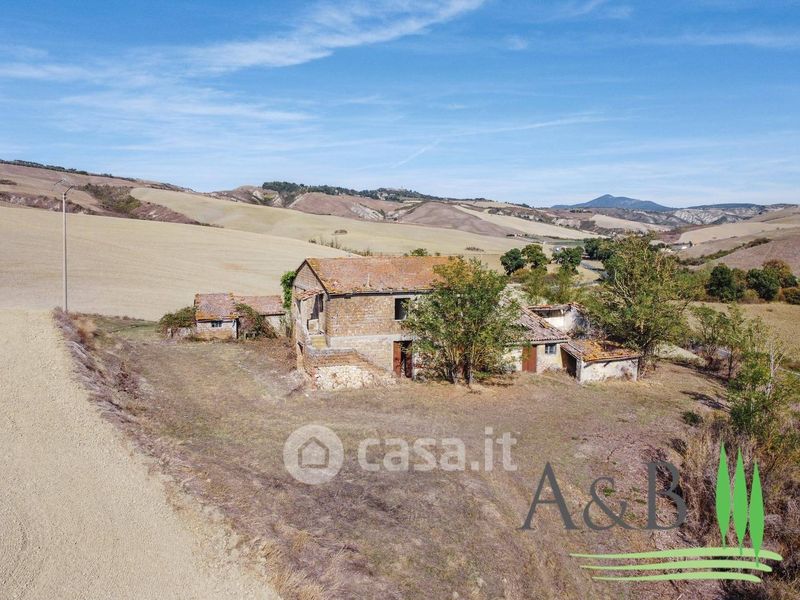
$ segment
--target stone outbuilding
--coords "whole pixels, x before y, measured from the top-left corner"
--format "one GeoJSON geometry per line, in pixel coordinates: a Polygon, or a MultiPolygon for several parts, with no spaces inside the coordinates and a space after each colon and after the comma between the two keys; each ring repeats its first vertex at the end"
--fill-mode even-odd
{"type": "Polygon", "coordinates": [[[240,314],[236,307],[241,304],[248,305],[261,315],[278,335],[282,335],[285,331],[284,317],[285,313],[280,296],[255,296],[239,295],[230,293],[195,294],[194,306],[195,310],[195,335],[202,339],[237,339],[240,334],[240,314]]]}
{"type": "Polygon", "coordinates": [[[572,339],[562,346],[562,351],[564,367],[569,374],[574,376],[579,383],[597,382],[612,378],[636,381],[638,377],[638,366],[641,355],[636,352],[618,344],[606,340],[584,339],[572,339]]]}
{"type": "Polygon", "coordinates": [[[415,356],[412,336],[402,329],[402,322],[406,317],[409,303],[420,295],[430,292],[437,277],[433,268],[447,263],[448,257],[405,257],[308,258],[298,267],[293,286],[292,318],[298,362],[323,387],[357,387],[388,378],[414,377],[415,371],[415,356]]]}
{"type": "Polygon", "coordinates": [[[564,369],[561,346],[569,341],[567,334],[562,330],[552,325],[528,308],[522,307],[518,323],[522,332],[520,343],[509,350],[506,357],[510,362],[514,370],[528,372],[539,373],[549,370],[559,370],[564,369]]]}

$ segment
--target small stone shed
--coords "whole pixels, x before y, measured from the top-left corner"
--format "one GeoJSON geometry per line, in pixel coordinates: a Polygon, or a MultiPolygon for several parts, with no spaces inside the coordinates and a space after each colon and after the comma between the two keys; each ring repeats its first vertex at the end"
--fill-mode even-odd
{"type": "Polygon", "coordinates": [[[228,293],[195,294],[194,306],[195,310],[195,336],[204,339],[235,339],[239,337],[240,315],[235,306],[245,304],[251,307],[260,315],[264,317],[268,323],[279,336],[285,333],[284,319],[285,313],[280,296],[251,296],[228,293]]]}
{"type": "Polygon", "coordinates": [[[605,340],[583,339],[572,339],[562,346],[562,358],[564,366],[568,373],[576,378],[579,383],[597,382],[612,378],[636,381],[638,377],[638,367],[640,354],[613,342],[605,340]]]}
{"type": "Polygon", "coordinates": [[[519,344],[511,348],[506,356],[515,370],[520,371],[538,373],[553,369],[560,370],[564,368],[561,348],[562,344],[568,343],[568,337],[565,332],[549,323],[531,310],[523,307],[521,311],[518,323],[522,331],[522,338],[519,344]]]}

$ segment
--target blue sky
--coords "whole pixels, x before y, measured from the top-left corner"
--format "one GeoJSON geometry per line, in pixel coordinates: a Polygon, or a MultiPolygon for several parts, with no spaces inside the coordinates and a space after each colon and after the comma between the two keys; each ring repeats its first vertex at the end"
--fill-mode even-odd
{"type": "Polygon", "coordinates": [[[800,202],[800,2],[568,0],[544,3],[490,0],[289,2],[117,2],[86,0],[78,5],[58,1],[5,3],[0,21],[0,156],[166,181],[206,191],[275,179],[361,188],[392,186],[457,197],[480,196],[535,205],[583,201],[608,192],[680,206],[717,202],[800,202]]]}

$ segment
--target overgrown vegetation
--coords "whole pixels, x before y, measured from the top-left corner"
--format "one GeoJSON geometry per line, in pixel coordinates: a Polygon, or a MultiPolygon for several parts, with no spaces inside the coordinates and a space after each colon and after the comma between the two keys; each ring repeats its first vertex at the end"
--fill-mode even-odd
{"type": "Polygon", "coordinates": [[[189,327],[194,327],[195,323],[195,306],[187,306],[176,311],[163,315],[158,323],[158,330],[162,333],[166,333],[170,330],[189,327]]]}
{"type": "Polygon", "coordinates": [[[241,335],[246,338],[258,338],[262,337],[273,338],[277,338],[277,333],[264,316],[260,314],[253,308],[249,305],[244,303],[236,303],[235,307],[238,317],[238,328],[241,335]]]}
{"type": "Polygon", "coordinates": [[[761,269],[751,269],[746,272],[740,269],[732,269],[723,263],[716,265],[711,271],[706,287],[707,294],[712,298],[725,302],[730,302],[748,300],[757,300],[772,301],[786,296],[785,291],[796,287],[798,282],[789,265],[781,260],[770,260],[764,262],[761,269]]]}
{"type": "Polygon", "coordinates": [[[682,272],[675,258],[652,247],[649,236],[630,236],[616,242],[614,252],[603,262],[607,275],[597,290],[588,300],[588,307],[592,316],[609,337],[641,353],[640,367],[644,370],[653,363],[657,347],[662,344],[681,341],[686,331],[685,311],[692,297],[692,284],[682,272]]]}
{"type": "Polygon", "coordinates": [[[700,543],[719,545],[719,533],[713,521],[715,496],[714,477],[721,444],[731,451],[742,450],[746,470],[751,474],[754,463],[758,462],[768,518],[763,545],[775,549],[786,558],[770,573],[764,573],[764,585],[756,595],[751,588],[734,583],[725,585],[731,598],[796,598],[800,592],[800,561],[797,550],[800,545],[800,507],[796,504],[800,493],[800,441],[797,406],[800,401],[800,382],[797,375],[787,370],[787,353],[772,332],[758,319],[745,319],[737,314],[728,319],[711,309],[697,312],[702,321],[697,335],[708,342],[708,356],[715,356],[714,349],[721,345],[738,357],[733,367],[728,365],[727,399],[730,409],[728,415],[718,417],[703,427],[697,435],[691,437],[685,449],[682,479],[683,494],[690,509],[691,532],[700,543]]]}
{"type": "Polygon", "coordinates": [[[102,208],[113,212],[127,215],[131,215],[133,211],[141,206],[141,202],[137,199],[130,195],[130,188],[121,187],[106,185],[98,185],[89,183],[79,188],[98,200],[102,208]]]}
{"type": "Polygon", "coordinates": [[[291,271],[284,272],[280,279],[280,283],[282,290],[282,301],[283,307],[287,312],[291,310],[292,294],[294,280],[297,274],[295,270],[289,270],[291,271]]]}
{"type": "Polygon", "coordinates": [[[403,328],[415,335],[415,348],[424,358],[425,369],[454,383],[461,379],[471,385],[476,374],[501,372],[504,367],[504,356],[507,346],[516,339],[519,308],[515,301],[506,298],[504,294],[507,278],[495,272],[476,259],[466,260],[460,257],[433,268],[439,278],[430,294],[418,299],[410,305],[408,316],[403,322],[403,328]]]}
{"type": "Polygon", "coordinates": [[[750,248],[771,242],[771,239],[760,237],[748,242],[740,244],[730,249],[720,250],[713,253],[692,258],[684,258],[679,260],[683,265],[690,266],[699,266],[711,261],[719,259],[731,254],[736,251],[741,249],[750,248]]]}

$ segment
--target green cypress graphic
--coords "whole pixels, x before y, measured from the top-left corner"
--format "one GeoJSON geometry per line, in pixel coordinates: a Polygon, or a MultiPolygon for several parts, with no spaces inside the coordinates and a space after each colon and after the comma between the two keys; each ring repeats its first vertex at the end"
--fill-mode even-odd
{"type": "Polygon", "coordinates": [[[737,538],[740,554],[742,550],[745,535],[747,530],[748,512],[747,486],[741,450],[738,451],[734,480],[733,505],[733,514],[734,526],[737,538]]]}
{"type": "Polygon", "coordinates": [[[758,563],[760,549],[763,541],[764,525],[764,507],[762,490],[757,462],[754,462],[753,478],[751,492],[749,513],[750,527],[750,537],[755,553],[755,559],[758,563]]]}
{"type": "Polygon", "coordinates": [[[721,443],[720,450],[720,456],[718,469],[715,499],[716,503],[716,512],[718,525],[721,535],[721,541],[722,547],[726,547],[727,541],[727,534],[730,523],[731,503],[730,480],[728,470],[727,458],[724,443],[721,443]]]}

